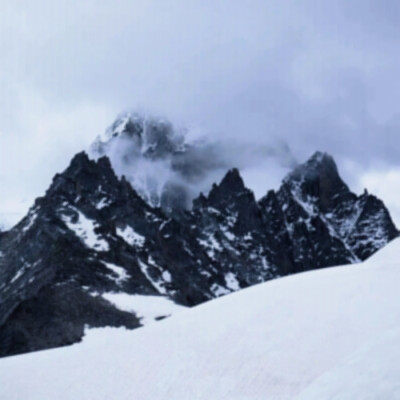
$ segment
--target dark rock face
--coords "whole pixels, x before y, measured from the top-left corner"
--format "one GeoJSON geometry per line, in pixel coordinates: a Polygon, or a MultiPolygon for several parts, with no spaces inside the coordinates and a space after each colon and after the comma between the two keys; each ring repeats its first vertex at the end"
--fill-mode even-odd
{"type": "MultiPolygon", "coordinates": [[[[381,200],[367,193],[356,197],[341,180],[333,159],[326,154],[318,153],[287,176],[279,190],[269,192],[259,202],[245,185],[237,169],[230,170],[220,184],[213,186],[208,196],[201,195],[195,200],[191,211],[177,210],[171,206],[169,213],[150,206],[136,193],[125,179],[118,180],[106,156],[92,162],[84,152],[75,156],[67,170],[55,177],[45,196],[37,200],[25,218],[10,231],[0,233],[0,355],[4,356],[70,344],[81,340],[85,327],[122,326],[133,329],[141,325],[141,320],[134,313],[120,310],[103,296],[108,293],[164,296],[182,305],[191,306],[260,282],[297,272],[364,260],[399,234],[381,200]]],[[[138,134],[134,125],[126,131],[133,135],[138,134]]]]}

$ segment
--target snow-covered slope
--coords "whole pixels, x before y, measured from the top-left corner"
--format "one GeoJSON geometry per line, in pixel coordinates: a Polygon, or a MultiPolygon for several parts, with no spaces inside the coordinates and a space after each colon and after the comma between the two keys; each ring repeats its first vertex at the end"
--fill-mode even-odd
{"type": "Polygon", "coordinates": [[[398,344],[400,339],[400,260],[400,240],[397,239],[364,263],[350,267],[338,267],[299,274],[255,286],[179,313],[164,321],[133,331],[107,328],[89,331],[83,343],[69,347],[7,358],[0,360],[0,396],[1,400],[24,399],[36,400],[97,399],[196,400],[305,399],[398,399],[400,392],[400,352],[398,344]]]}

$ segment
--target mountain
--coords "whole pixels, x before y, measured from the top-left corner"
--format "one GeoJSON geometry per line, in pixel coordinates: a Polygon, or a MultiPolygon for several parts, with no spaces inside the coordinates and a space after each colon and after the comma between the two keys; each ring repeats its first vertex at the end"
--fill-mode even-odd
{"type": "Polygon", "coordinates": [[[205,146],[199,142],[188,142],[186,134],[164,119],[132,113],[124,113],[108,129],[104,134],[99,136],[90,148],[90,157],[96,159],[106,155],[110,160],[114,169],[119,176],[124,175],[134,188],[147,203],[154,207],[162,207],[167,214],[171,209],[187,209],[191,206],[190,202],[194,195],[192,185],[194,181],[199,182],[204,178],[210,168],[215,168],[208,162],[212,157],[208,148],[207,160],[202,159],[205,146]]]}
{"type": "Polygon", "coordinates": [[[71,399],[75,398],[120,400],[136,398],[151,400],[185,400],[189,398],[204,400],[269,399],[273,400],[394,399],[398,398],[400,370],[399,330],[400,310],[398,295],[400,288],[399,242],[398,238],[367,261],[359,265],[332,268],[299,274],[257,285],[177,314],[168,319],[133,332],[108,328],[88,330],[83,342],[70,347],[3,359],[0,363],[0,395],[3,400],[30,399],[34,400],[71,399]]]}
{"type": "Polygon", "coordinates": [[[118,176],[125,176],[137,193],[149,204],[154,207],[161,207],[166,214],[180,210],[190,210],[194,199],[201,191],[208,192],[213,183],[220,180],[228,170],[234,167],[250,167],[249,158],[256,165],[263,164],[265,169],[267,160],[274,160],[273,164],[286,170],[295,166],[296,162],[288,145],[284,141],[266,145],[252,145],[245,141],[220,141],[210,133],[207,138],[201,137],[196,129],[187,129],[176,126],[164,118],[127,112],[121,115],[105,132],[97,138],[90,148],[89,153],[90,158],[97,159],[105,155],[109,158],[113,168],[118,176]]]}
{"type": "Polygon", "coordinates": [[[279,191],[270,191],[259,202],[245,185],[237,169],[230,169],[219,184],[214,184],[207,195],[201,194],[194,200],[192,209],[154,207],[133,189],[132,183],[124,177],[118,178],[108,156],[92,160],[83,152],[76,155],[63,173],[56,175],[45,195],[37,200],[25,218],[11,230],[0,233],[0,355],[4,356],[70,344],[82,339],[86,327],[118,327],[137,328],[152,319],[164,318],[180,306],[189,307],[264,281],[298,272],[364,260],[397,236],[397,231],[384,204],[377,198],[366,193],[360,196],[353,194],[341,179],[332,157],[318,152],[305,163],[296,167],[284,180],[279,191]],[[156,304],[160,311],[149,313],[147,304],[156,304]]]}

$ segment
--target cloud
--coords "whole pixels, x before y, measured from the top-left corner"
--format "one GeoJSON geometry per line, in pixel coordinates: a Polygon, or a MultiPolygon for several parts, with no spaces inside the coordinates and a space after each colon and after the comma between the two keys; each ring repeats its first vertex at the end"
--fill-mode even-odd
{"type": "Polygon", "coordinates": [[[0,214],[6,212],[15,213],[17,219],[30,206],[35,197],[42,195],[56,172],[64,169],[69,159],[77,152],[89,146],[95,136],[114,115],[107,107],[99,104],[81,103],[77,104],[73,107],[48,106],[48,104],[34,92],[19,88],[14,92],[15,96],[13,103],[15,110],[10,114],[16,118],[12,121],[8,120],[4,114],[4,108],[0,115],[4,115],[3,124],[0,128],[1,145],[0,150],[0,181],[2,189],[2,195],[0,199],[0,214]]]}
{"type": "Polygon", "coordinates": [[[127,178],[140,195],[155,207],[161,206],[165,210],[190,209],[193,201],[201,192],[208,193],[214,183],[220,181],[229,169],[239,168],[256,190],[260,189],[260,183],[271,183],[261,188],[262,192],[256,194],[262,197],[272,185],[270,176],[272,166],[276,172],[278,166],[286,172],[297,164],[288,145],[283,141],[267,144],[258,144],[242,139],[224,140],[220,138],[200,137],[185,129],[181,129],[164,118],[130,112],[121,115],[104,134],[99,136],[90,148],[90,156],[96,159],[104,155],[108,156],[117,175],[127,178]],[[264,171],[262,179],[258,174],[256,182],[252,180],[257,172],[264,171]],[[267,164],[270,174],[265,174],[267,164]]]}
{"type": "MultiPolygon", "coordinates": [[[[0,6],[0,161],[2,185],[17,193],[16,187],[27,185],[36,196],[45,189],[52,174],[66,166],[72,153],[88,144],[111,123],[115,115],[127,109],[140,108],[164,115],[176,123],[200,130],[215,139],[266,146],[280,140],[288,142],[298,160],[304,160],[317,149],[332,153],[341,165],[352,159],[361,168],[372,168],[381,161],[394,168],[399,165],[398,153],[400,124],[399,79],[400,60],[398,54],[400,31],[398,20],[400,5],[397,0],[346,0],[330,1],[252,0],[245,2],[237,0],[121,0],[117,2],[88,0],[83,2],[40,0],[3,0],[0,6]]],[[[244,165],[243,169],[252,171],[252,181],[267,183],[262,176],[283,174],[267,162],[264,172],[255,173],[256,167],[244,165]]],[[[346,173],[354,184],[358,184],[360,177],[355,169],[346,173]]]]}

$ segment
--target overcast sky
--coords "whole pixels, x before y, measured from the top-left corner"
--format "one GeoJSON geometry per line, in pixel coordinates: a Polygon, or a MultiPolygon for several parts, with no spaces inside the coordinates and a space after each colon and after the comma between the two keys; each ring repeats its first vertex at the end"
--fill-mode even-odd
{"type": "MultiPolygon", "coordinates": [[[[263,143],[279,139],[286,141],[300,162],[317,150],[327,151],[335,157],[341,171],[353,190],[361,191],[365,186],[385,200],[400,226],[400,2],[396,0],[146,0],[92,0],[80,1],[54,0],[0,0],[0,211],[18,208],[16,199],[26,198],[29,204],[32,198],[43,193],[55,172],[63,170],[74,153],[86,147],[125,109],[139,109],[163,115],[175,122],[193,127],[215,138],[263,143]]],[[[271,167],[264,176],[279,174],[271,167]]]]}

